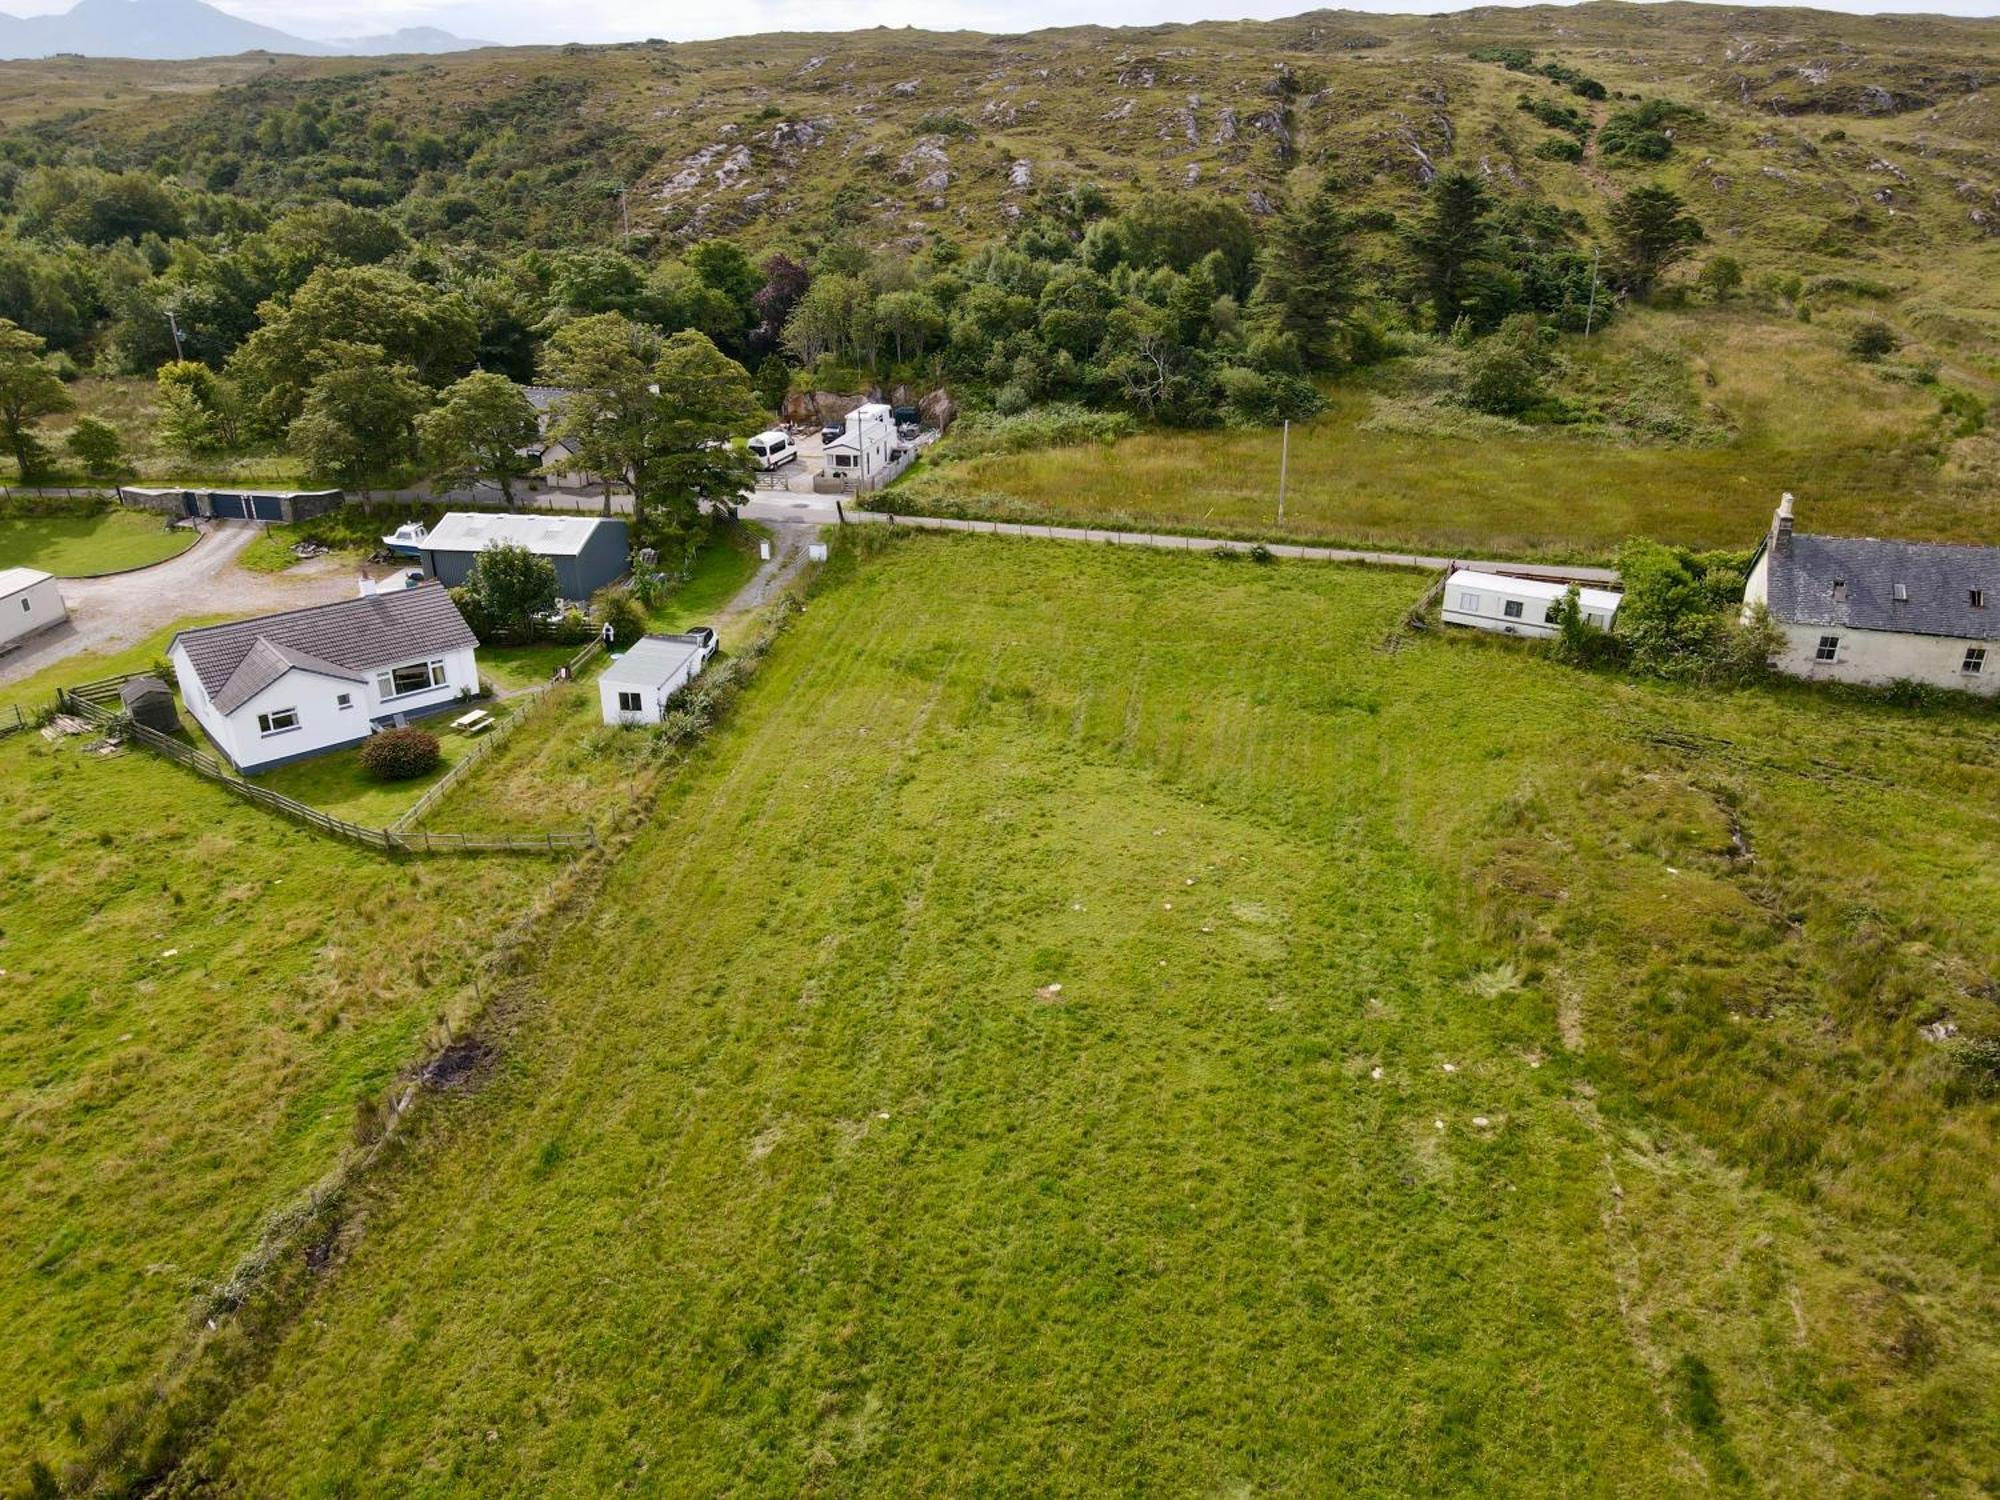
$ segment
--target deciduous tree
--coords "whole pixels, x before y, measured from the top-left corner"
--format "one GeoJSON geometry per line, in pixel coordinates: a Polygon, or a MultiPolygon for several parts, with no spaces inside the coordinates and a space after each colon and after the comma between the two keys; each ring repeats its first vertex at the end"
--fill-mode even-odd
{"type": "Polygon", "coordinates": [[[0,319],[0,438],[16,461],[23,481],[31,482],[45,475],[48,453],[33,429],[39,417],[68,410],[75,404],[53,367],[43,356],[44,339],[8,321],[0,319]]]}
{"type": "Polygon", "coordinates": [[[539,438],[539,420],[523,389],[502,375],[475,371],[445,390],[438,404],[419,419],[418,434],[422,456],[432,475],[449,480],[488,479],[497,484],[508,507],[514,504],[513,482],[535,471],[536,459],[522,450],[531,447],[539,438]]]}

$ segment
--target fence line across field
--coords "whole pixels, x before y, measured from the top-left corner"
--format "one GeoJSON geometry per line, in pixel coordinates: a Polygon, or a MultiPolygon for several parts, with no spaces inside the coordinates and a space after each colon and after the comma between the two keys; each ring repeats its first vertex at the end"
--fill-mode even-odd
{"type": "MultiPolygon", "coordinates": [[[[369,828],[337,817],[247,780],[217,758],[145,726],[126,722],[120,730],[137,743],[214,781],[245,800],[292,818],[323,833],[385,852],[436,853],[501,851],[555,853],[596,847],[594,829],[519,835],[408,831],[395,827],[369,828]]],[[[134,673],[59,689],[58,708],[96,724],[110,726],[123,716],[106,704],[134,673]]]]}

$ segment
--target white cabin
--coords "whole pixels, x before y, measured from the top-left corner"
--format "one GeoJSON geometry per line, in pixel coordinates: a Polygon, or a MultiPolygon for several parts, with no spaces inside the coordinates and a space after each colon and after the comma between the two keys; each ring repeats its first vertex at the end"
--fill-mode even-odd
{"type": "Polygon", "coordinates": [[[840,434],[824,444],[824,471],[832,477],[848,481],[856,488],[872,488],[890,465],[892,452],[898,442],[892,407],[883,403],[865,403],[849,414],[840,434]]]}
{"type": "Polygon", "coordinates": [[[26,567],[0,568],[0,649],[4,649],[33,634],[61,623],[67,619],[67,610],[56,579],[46,572],[26,567]]]}
{"type": "MultiPolygon", "coordinates": [[[[1441,616],[1446,623],[1523,636],[1550,637],[1558,633],[1554,618],[1556,609],[1572,585],[1562,582],[1509,576],[1495,573],[1464,569],[1452,572],[1445,586],[1441,616]]],[[[1579,587],[1579,602],[1585,621],[1609,632],[1613,627],[1622,596],[1616,592],[1594,587],[1579,587]]]]}
{"type": "Polygon", "coordinates": [[[699,673],[715,649],[712,631],[685,635],[648,635],[633,644],[628,650],[614,658],[598,677],[602,719],[608,725],[634,726],[659,724],[669,700],[699,673]]]}

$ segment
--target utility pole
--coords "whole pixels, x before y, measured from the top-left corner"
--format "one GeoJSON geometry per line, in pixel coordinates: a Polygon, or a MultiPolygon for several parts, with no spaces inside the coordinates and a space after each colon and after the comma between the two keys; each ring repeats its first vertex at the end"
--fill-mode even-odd
{"type": "Polygon", "coordinates": [[[1590,336],[1594,322],[1594,305],[1598,282],[1598,270],[1601,257],[1601,245],[1594,247],[1592,277],[1586,323],[1586,337],[1590,336]]]}
{"type": "Polygon", "coordinates": [[[1287,418],[1283,424],[1281,443],[1281,462],[1278,491],[1277,519],[1281,525],[1284,519],[1285,496],[1288,473],[1289,421],[1287,418]]]}
{"type": "Polygon", "coordinates": [[[184,361],[184,356],[181,333],[178,327],[176,317],[173,311],[169,309],[164,312],[175,344],[177,361],[184,361]]]}

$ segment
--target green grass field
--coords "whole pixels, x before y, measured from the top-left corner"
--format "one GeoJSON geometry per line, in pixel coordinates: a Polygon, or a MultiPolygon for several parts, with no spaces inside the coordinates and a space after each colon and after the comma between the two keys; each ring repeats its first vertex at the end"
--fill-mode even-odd
{"type": "MultiPolygon", "coordinates": [[[[1331,410],[1292,429],[1285,516],[1277,515],[1281,439],[1277,430],[1158,432],[1104,444],[970,458],[922,465],[878,503],[904,511],[1315,540],[1448,555],[1605,559],[1632,534],[1707,547],[1749,548],[1764,529],[1780,492],[1796,491],[1814,530],[1984,543],[2000,533],[1990,434],[1949,442],[1937,435],[1937,392],[1844,357],[1840,326],[1808,324],[1746,306],[1671,314],[1637,311],[1591,341],[1565,340],[1572,389],[1642,405],[1641,388],[1662,385],[1643,399],[1708,427],[1703,441],[1671,442],[1496,422],[1466,413],[1442,416],[1411,397],[1400,364],[1350,378],[1333,389],[1331,410]]],[[[1951,345],[1917,343],[1907,357],[1952,357],[1951,345]]],[[[1955,377],[1990,393],[1991,374],[1955,377]]]]}
{"type": "Polygon", "coordinates": [[[200,534],[186,527],[169,531],[158,516],[142,512],[113,510],[96,515],[31,518],[0,518],[0,567],[29,566],[63,577],[84,577],[147,566],[178,555],[196,543],[200,534]]]}
{"type": "Polygon", "coordinates": [[[2000,755],[1990,712],[1908,713],[1791,689],[1703,695],[1576,674],[1515,643],[1400,631],[1418,576],[970,538],[867,538],[871,558],[840,557],[733,717],[674,778],[590,909],[565,925],[501,1008],[490,1063],[429,1108],[346,1209],[330,1264],[168,1489],[201,1494],[1045,1493],[1973,1494],[2000,1474],[1994,1100],[1917,1026],[1942,1015],[1991,1036],[2000,950],[2000,755]]]}
{"type": "MultiPolygon", "coordinates": [[[[106,1414],[143,1390],[192,1330],[192,1313],[253,1247],[264,1221],[331,1168],[349,1142],[358,1100],[378,1094],[410,1059],[445,998],[552,877],[546,862],[396,863],[317,836],[246,805],[179,768],[134,751],[105,760],[83,753],[89,738],[50,744],[32,730],[0,741],[0,821],[14,831],[0,857],[0,1091],[6,1127],[0,1134],[0,1300],[11,1332],[0,1358],[0,1471],[11,1489],[34,1457],[59,1467],[100,1435],[106,1414]]],[[[163,651],[171,631],[115,657],[75,659],[4,692],[5,702],[44,703],[56,682],[141,667],[163,651]]]]}

